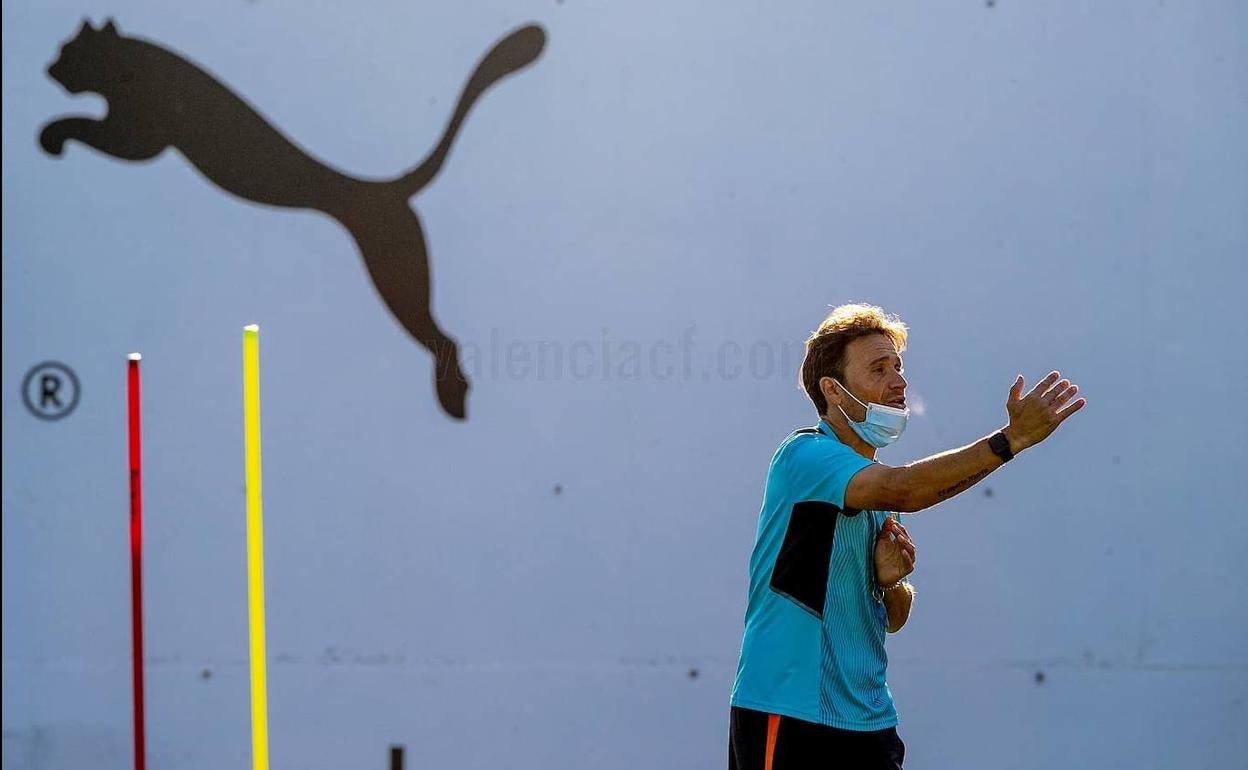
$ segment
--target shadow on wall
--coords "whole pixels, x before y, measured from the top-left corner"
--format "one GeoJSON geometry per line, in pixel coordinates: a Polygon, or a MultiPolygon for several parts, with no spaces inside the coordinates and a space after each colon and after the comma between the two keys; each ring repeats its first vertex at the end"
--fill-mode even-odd
{"type": "Polygon", "coordinates": [[[71,93],[94,92],[108,100],[108,114],[101,120],[77,116],[58,119],[44,126],[38,139],[45,152],[60,157],[68,140],[75,140],[114,157],[130,161],[147,161],[174,146],[210,181],[230,194],[261,204],[321,211],[341,223],[355,239],[377,291],[401,325],[433,355],[436,391],[443,410],[454,418],[465,419],[468,382],[461,368],[457,343],[440,329],[430,310],[431,290],[426,247],[420,220],[407,201],[436,177],[469,110],[486,89],[504,77],[534,62],[542,53],[547,38],[541,26],[527,25],[508,34],[483,57],[470,76],[438,145],[416,168],[392,180],[361,180],[335,170],[301,150],[230,89],[188,60],[154,43],[121,35],[111,19],[98,31],[85,22],[76,37],[65,44],[47,73],[71,93]]]}

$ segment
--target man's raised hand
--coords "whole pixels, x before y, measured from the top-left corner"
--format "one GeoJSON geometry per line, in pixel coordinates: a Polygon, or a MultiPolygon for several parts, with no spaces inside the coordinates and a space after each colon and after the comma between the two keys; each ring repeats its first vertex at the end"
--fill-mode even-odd
{"type": "Polygon", "coordinates": [[[1022,375],[1018,376],[1010,390],[1006,405],[1010,423],[1004,430],[1013,452],[1017,453],[1044,440],[1063,422],[1086,404],[1084,397],[1073,400],[1078,391],[1078,386],[1063,378],[1058,371],[1053,371],[1023,396],[1024,380],[1022,375]]]}

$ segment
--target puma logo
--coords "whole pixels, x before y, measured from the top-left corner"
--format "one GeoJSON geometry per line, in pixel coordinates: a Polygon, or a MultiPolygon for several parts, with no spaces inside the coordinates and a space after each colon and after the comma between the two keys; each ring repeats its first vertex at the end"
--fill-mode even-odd
{"type": "Polygon", "coordinates": [[[464,420],[469,383],[460,367],[458,344],[440,328],[431,313],[427,247],[419,218],[408,202],[437,176],[470,109],[489,86],[537,60],[547,39],[541,26],[525,25],[502,38],[477,64],[436,147],[412,170],[390,180],[361,180],[327,166],[295,145],[239,96],[194,63],[154,43],[120,34],[111,19],[98,31],[85,21],[76,37],[65,44],[47,73],[71,93],[94,92],[105,98],[109,108],[103,120],[70,115],[43,126],[39,138],[43,150],[59,157],[70,139],[125,161],[146,161],[172,146],[210,181],[231,194],[258,204],[321,211],[341,223],[354,238],[376,290],[399,323],[433,356],[436,393],[445,413],[464,420]]]}

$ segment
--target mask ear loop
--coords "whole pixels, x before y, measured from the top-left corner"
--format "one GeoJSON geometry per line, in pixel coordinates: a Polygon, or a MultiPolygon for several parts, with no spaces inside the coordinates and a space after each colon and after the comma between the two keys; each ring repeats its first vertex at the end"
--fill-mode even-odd
{"type": "Polygon", "coordinates": [[[844,412],[843,408],[837,405],[838,411],[840,411],[848,423],[853,424],[856,422],[848,417],[847,413],[844,412]]]}
{"type": "MultiPolygon", "coordinates": [[[[831,378],[841,389],[845,393],[852,399],[861,406],[869,413],[869,407],[850,392],[847,387],[842,384],[837,378],[831,378]]],[[[850,419],[838,403],[838,408],[848,421],[853,422],[862,422],[850,419]]]]}

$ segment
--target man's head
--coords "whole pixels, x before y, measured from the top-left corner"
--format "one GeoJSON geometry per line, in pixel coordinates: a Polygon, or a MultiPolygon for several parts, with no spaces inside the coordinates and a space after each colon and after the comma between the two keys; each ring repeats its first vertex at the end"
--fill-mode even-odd
{"type": "Polygon", "coordinates": [[[865,407],[858,404],[841,389],[844,385],[857,400],[900,407],[905,405],[906,380],[902,374],[901,352],[905,350],[908,334],[907,326],[896,316],[887,314],[879,307],[863,304],[847,304],[835,307],[807,340],[805,357],[801,369],[801,383],[820,415],[828,415],[830,406],[840,406],[851,419],[859,421],[865,418],[865,407]]]}

